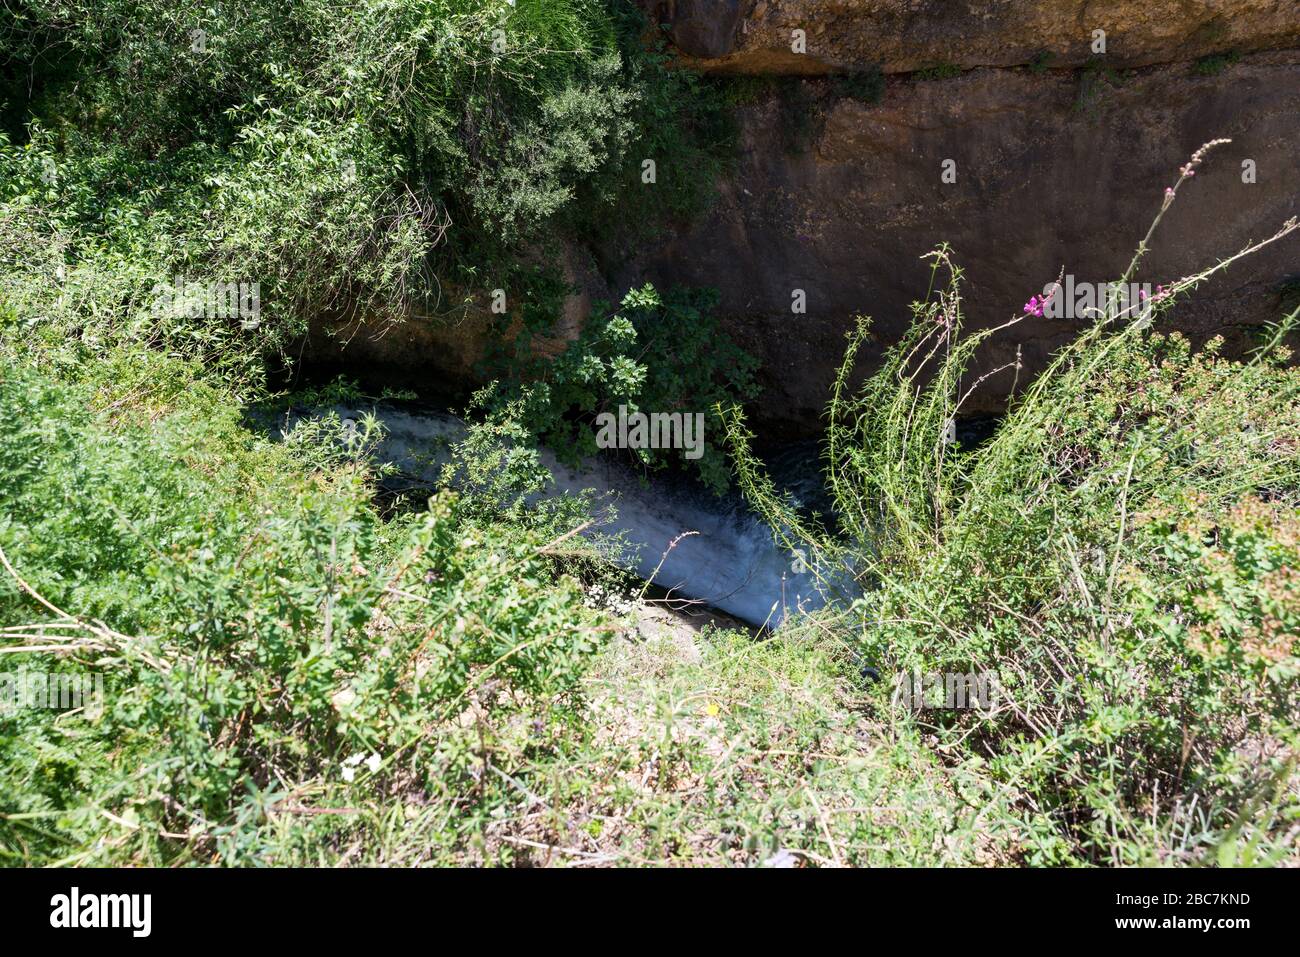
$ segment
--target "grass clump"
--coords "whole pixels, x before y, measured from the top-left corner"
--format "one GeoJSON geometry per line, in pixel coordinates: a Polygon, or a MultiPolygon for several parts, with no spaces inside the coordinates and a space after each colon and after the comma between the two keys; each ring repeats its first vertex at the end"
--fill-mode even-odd
{"type": "Polygon", "coordinates": [[[778,92],[782,83],[782,77],[772,74],[743,74],[739,75],[724,75],[716,79],[724,102],[730,107],[740,107],[749,106],[763,101],[778,92]]]}
{"type": "Polygon", "coordinates": [[[959,66],[946,62],[940,62],[917,70],[914,75],[917,80],[924,81],[933,81],[951,79],[961,75],[962,70],[959,66]]]}
{"type": "Polygon", "coordinates": [[[544,729],[573,720],[585,661],[604,638],[599,616],[583,607],[580,585],[543,554],[546,538],[515,528],[474,523],[452,494],[435,496],[426,510],[382,522],[372,503],[368,457],[374,424],[272,444],[245,431],[228,393],[195,382],[193,369],[150,353],[119,354],[110,370],[80,364],[63,376],[8,348],[0,358],[0,395],[15,417],[0,448],[0,611],[6,676],[40,673],[99,677],[105,689],[102,716],[43,708],[7,709],[0,717],[0,856],[25,864],[275,863],[286,823],[333,808],[358,808],[417,794],[436,795],[445,807],[472,807],[482,791],[474,766],[492,732],[465,718],[472,701],[494,700],[496,717],[522,715],[544,729]]]}
{"type": "Polygon", "coordinates": [[[1123,80],[1118,72],[1106,65],[1101,58],[1093,57],[1078,72],[1079,83],[1074,108],[1078,112],[1091,112],[1095,109],[1107,90],[1121,85],[1123,80]]]}
{"type": "MultiPolygon", "coordinates": [[[[538,866],[802,866],[991,863],[1010,859],[1012,819],[977,801],[982,784],[971,775],[947,776],[912,729],[875,722],[861,712],[861,697],[847,678],[831,645],[808,632],[756,642],[750,634],[708,628],[693,637],[619,638],[594,658],[583,687],[590,705],[583,722],[547,752],[528,746],[527,734],[499,735],[486,787],[495,810],[475,821],[478,836],[468,859],[481,863],[538,866]]],[[[386,846],[405,864],[431,859],[429,837],[418,835],[389,836],[386,846]]],[[[356,821],[344,842],[374,848],[372,826],[356,821]]]]}
{"type": "Polygon", "coordinates": [[[861,694],[847,676],[833,640],[811,627],[759,642],[744,633],[705,633],[694,648],[679,641],[613,644],[600,658],[589,681],[594,705],[592,735],[556,778],[576,783],[563,805],[579,809],[578,827],[549,839],[624,863],[773,866],[822,865],[933,865],[1006,860],[1008,835],[991,807],[979,808],[961,788],[980,786],[970,776],[946,776],[912,729],[873,720],[863,712],[861,694]],[[582,829],[584,813],[593,824],[582,829]]]}
{"type": "Polygon", "coordinates": [[[1207,55],[1196,60],[1192,69],[1194,74],[1198,76],[1209,77],[1218,75],[1230,66],[1240,61],[1242,55],[1236,51],[1228,51],[1224,53],[1207,55]]]}
{"type": "MultiPolygon", "coordinates": [[[[971,451],[950,442],[951,424],[976,386],[963,375],[974,349],[997,330],[960,336],[960,273],[943,249],[933,255],[935,284],[916,310],[913,328],[858,392],[847,386],[866,321],[852,334],[828,414],[827,474],[844,537],[810,527],[778,497],[746,450],[742,424],[733,417],[742,485],[791,547],[807,548],[860,584],[838,604],[854,623],[847,639],[860,660],[888,678],[876,691],[879,709],[900,675],[993,673],[999,690],[992,709],[920,711],[911,716],[945,753],[988,778],[1019,815],[1024,859],[1031,863],[1172,863],[1239,859],[1245,832],[1253,864],[1293,857],[1300,792],[1297,773],[1300,592],[1294,571],[1300,516],[1300,380],[1280,335],[1251,359],[1231,361],[1219,357],[1217,340],[1195,353],[1184,339],[1151,327],[1172,300],[1227,264],[1179,281],[1143,314],[1102,318],[1017,397],[992,439],[971,451]]],[[[1297,229],[1293,221],[1244,255],[1297,229]]]]}

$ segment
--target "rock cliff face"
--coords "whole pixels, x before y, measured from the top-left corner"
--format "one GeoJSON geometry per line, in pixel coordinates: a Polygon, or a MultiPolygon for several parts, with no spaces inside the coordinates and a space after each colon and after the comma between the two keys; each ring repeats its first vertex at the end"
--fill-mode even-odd
{"type": "MultiPolygon", "coordinates": [[[[929,274],[921,255],[946,240],[963,270],[968,327],[1002,323],[1063,271],[1081,282],[1104,283],[1121,275],[1182,163],[1203,141],[1232,137],[1181,191],[1158,231],[1138,279],[1156,285],[1188,275],[1272,233],[1286,218],[1300,214],[1300,56],[1273,54],[1247,58],[1214,77],[1192,76],[1185,64],[1153,68],[1092,86],[1079,74],[980,69],[944,81],[891,80],[878,105],[838,97],[807,80],[801,96],[773,99],[742,109],[743,157],[715,207],[680,235],[618,271],[616,286],[641,278],[717,286],[727,327],[763,360],[765,392],[760,411],[766,428],[796,433],[815,427],[855,314],[874,317],[874,349],[863,349],[867,363],[896,337],[909,319],[909,304],[924,294],[929,274]],[[817,113],[806,143],[792,142],[793,109],[817,113]],[[794,290],[804,290],[807,312],[793,313],[794,290]],[[1243,182],[1249,160],[1256,180],[1243,182]]],[[[1300,274],[1300,242],[1292,236],[1202,287],[1173,313],[1177,326],[1198,339],[1222,333],[1230,350],[1248,347],[1256,324],[1278,318],[1286,277],[1300,274]]],[[[1067,319],[1030,318],[993,341],[973,375],[1021,355],[1030,373],[1085,324],[1067,319]]],[[[973,399],[975,409],[996,407],[1012,386],[1012,373],[991,378],[973,399]]]]}
{"type": "MultiPolygon", "coordinates": [[[[634,282],[706,284],[720,289],[723,327],[763,361],[764,395],[755,411],[758,427],[776,438],[816,433],[830,382],[856,314],[873,316],[874,342],[863,352],[864,371],[907,323],[910,303],[924,294],[929,272],[920,256],[946,240],[963,269],[968,328],[1003,322],[1064,271],[1080,282],[1102,283],[1120,276],[1181,164],[1203,141],[1231,137],[1183,189],[1163,222],[1138,280],[1155,285],[1188,275],[1268,235],[1300,209],[1300,10],[1294,0],[1186,0],[962,3],[928,0],[642,0],[695,69],[784,74],[738,111],[742,154],[710,211],[629,260],[571,250],[569,272],[585,292],[573,300],[564,326],[577,330],[590,297],[614,298],[634,282]],[[887,74],[877,103],[847,95],[841,75],[875,64],[887,74]],[[1106,54],[1091,54],[1091,30],[1107,31],[1106,54]],[[790,52],[793,29],[806,30],[806,54],[790,52]],[[796,290],[802,290],[807,311],[793,312],[796,290]]],[[[1275,320],[1300,275],[1300,239],[1290,237],[1206,285],[1173,313],[1176,325],[1199,341],[1219,333],[1237,351],[1250,346],[1259,323],[1275,320]]],[[[410,322],[378,343],[356,336],[348,359],[406,371],[407,381],[467,386],[482,337],[472,322],[448,333],[410,322]]],[[[1021,356],[1024,380],[1085,322],[1035,317],[990,344],[972,377],[1021,356]]],[[[1010,372],[989,379],[974,398],[973,410],[996,408],[1014,385],[1010,372]]]]}
{"type": "Polygon", "coordinates": [[[1039,58],[1061,67],[1080,66],[1094,55],[1094,30],[1105,31],[1107,62],[1120,69],[1193,59],[1230,49],[1245,52],[1293,46],[1300,26],[1295,0],[1030,0],[966,2],[959,0],[641,0],[642,8],[667,29],[674,44],[697,69],[749,73],[789,73],[810,75],[858,70],[875,63],[886,72],[911,72],[941,63],[964,67],[1024,65],[1039,58]],[[798,30],[803,30],[803,53],[794,50],[798,30]]]}

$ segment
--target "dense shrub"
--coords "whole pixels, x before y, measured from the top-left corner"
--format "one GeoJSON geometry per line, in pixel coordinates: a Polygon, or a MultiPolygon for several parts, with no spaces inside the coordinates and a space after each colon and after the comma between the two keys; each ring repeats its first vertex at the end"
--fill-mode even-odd
{"type": "Polygon", "coordinates": [[[79,863],[211,859],[233,862],[257,853],[277,818],[307,804],[367,801],[414,788],[450,801],[473,801],[473,764],[492,728],[516,713],[545,726],[573,720],[584,661],[601,634],[574,581],[556,572],[538,536],[470,524],[452,495],[437,496],[426,511],[383,523],[370,504],[365,461],[349,455],[324,470],[305,464],[302,443],[270,444],[245,432],[227,395],[195,384],[191,372],[168,360],[135,354],[70,385],[9,354],[0,367],[0,397],[9,415],[0,454],[0,546],[11,569],[0,574],[0,620],[6,643],[0,669],[103,675],[107,704],[101,719],[37,707],[0,713],[0,852],[32,863],[69,857],[79,863]],[[489,715],[477,724],[463,720],[472,703],[489,715]]]}
{"type": "Polygon", "coordinates": [[[480,398],[503,421],[513,421],[525,435],[539,438],[571,464],[597,451],[596,416],[626,407],[629,412],[702,413],[705,417],[705,450],[699,459],[684,458],[681,450],[643,448],[629,451],[641,467],[660,470],[673,462],[693,468],[710,488],[720,492],[730,481],[721,443],[722,423],[717,407],[754,397],[756,360],[720,332],[715,315],[716,295],[711,290],[673,289],[662,295],[650,285],[628,291],[616,313],[611,314],[599,303],[578,337],[557,358],[546,358],[534,344],[540,330],[523,325],[511,349],[496,359],[507,384],[480,398]]]}
{"type": "Polygon", "coordinates": [[[149,341],[218,366],[226,379],[257,382],[264,353],[281,353],[318,313],[380,321],[445,313],[500,285],[505,274],[527,283],[514,267],[523,249],[554,251],[553,233],[616,220],[646,223],[696,210],[708,194],[727,139],[717,98],[691,75],[666,69],[663,54],[642,47],[643,17],[623,0],[543,0],[517,5],[448,0],[368,0],[359,4],[265,0],[180,7],[162,0],[19,0],[0,30],[0,221],[6,234],[0,253],[9,296],[26,314],[97,343],[149,341]],[[188,281],[260,283],[262,312],[256,323],[158,313],[155,286],[188,281]],[[664,182],[635,190],[644,157],[655,158],[664,182]],[[631,215],[609,216],[616,204],[631,215]]]}
{"type": "MultiPolygon", "coordinates": [[[[971,450],[953,442],[953,423],[978,382],[963,376],[975,349],[1000,329],[961,336],[960,273],[940,249],[931,296],[915,306],[914,325],[859,391],[848,386],[867,321],[853,331],[828,412],[827,471],[841,535],[814,528],[778,496],[747,450],[743,424],[732,416],[742,485],[789,546],[812,550],[832,590],[854,576],[861,592],[838,603],[857,663],[888,680],[878,686],[881,708],[907,674],[995,674],[997,691],[991,709],[917,711],[914,718],[955,761],[981,770],[1020,807],[1026,861],[1113,863],[1214,860],[1264,864],[1294,852],[1300,792],[1296,747],[1300,742],[1300,590],[1295,572],[1300,514],[1300,375],[1282,342],[1295,313],[1252,358],[1231,361],[1220,357],[1218,339],[1196,353],[1181,336],[1159,332],[1158,321],[1177,298],[1222,267],[1180,281],[1159,297],[1148,316],[1102,316],[1016,398],[991,439],[971,450]]],[[[1297,229],[1292,219],[1272,241],[1297,229]]]]}

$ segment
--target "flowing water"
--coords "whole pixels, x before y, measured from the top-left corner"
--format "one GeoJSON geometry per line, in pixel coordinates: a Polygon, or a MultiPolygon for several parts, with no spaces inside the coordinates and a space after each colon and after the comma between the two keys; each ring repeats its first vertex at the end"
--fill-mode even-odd
{"type": "MultiPolygon", "coordinates": [[[[550,494],[579,493],[588,489],[615,506],[615,517],[597,530],[610,535],[622,532],[627,545],[620,562],[631,571],[665,589],[671,598],[702,602],[752,624],[774,627],[798,607],[809,611],[825,602],[803,561],[776,545],[771,532],[734,492],[718,497],[682,476],[644,476],[610,456],[595,457],[572,469],[543,449],[543,461],[555,480],[550,494]]],[[[383,403],[371,409],[387,431],[375,459],[394,463],[401,470],[400,484],[437,483],[442,465],[448,461],[450,444],[464,436],[465,425],[452,415],[416,406],[383,403]]],[[[814,499],[819,489],[815,446],[791,446],[774,463],[778,479],[783,475],[796,498],[814,499]]],[[[332,409],[344,419],[359,419],[363,409],[339,405],[332,409]]]]}
{"type": "MultiPolygon", "coordinates": [[[[776,628],[790,612],[820,608],[827,599],[803,559],[776,545],[771,531],[734,491],[718,497],[682,475],[644,475],[609,455],[593,458],[572,469],[543,449],[541,458],[555,480],[549,495],[594,491],[600,504],[613,504],[615,517],[593,531],[611,535],[622,533],[626,546],[620,564],[664,589],[671,599],[704,603],[754,625],[776,628]]],[[[437,485],[450,445],[465,436],[464,422],[442,411],[414,403],[384,403],[364,409],[340,405],[332,408],[341,418],[359,420],[363,412],[374,412],[387,433],[375,456],[378,461],[394,463],[400,471],[395,488],[437,485]]],[[[786,445],[765,457],[776,486],[791,493],[797,506],[829,518],[830,506],[823,483],[818,442],[808,441],[786,445]]],[[[958,422],[958,444],[969,448],[985,440],[996,426],[996,418],[988,417],[958,422]]]]}

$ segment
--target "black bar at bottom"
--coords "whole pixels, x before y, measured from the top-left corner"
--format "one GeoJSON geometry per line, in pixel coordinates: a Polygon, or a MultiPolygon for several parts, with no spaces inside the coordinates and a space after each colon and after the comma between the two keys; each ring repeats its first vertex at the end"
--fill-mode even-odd
{"type": "Polygon", "coordinates": [[[876,946],[901,936],[920,945],[947,937],[952,945],[995,944],[1035,931],[1039,948],[1100,937],[1198,935],[1228,944],[1238,935],[1290,926],[1282,911],[1294,905],[1300,885],[1296,871],[1198,870],[887,870],[739,873],[732,871],[469,871],[184,869],[180,870],[0,870],[0,926],[8,942],[43,936],[180,944],[384,946],[410,936],[435,947],[456,946],[447,934],[476,936],[486,946],[612,946],[633,941],[670,949],[716,940],[733,948],[745,938],[769,945],[787,936],[805,945],[826,932],[876,946]]]}

